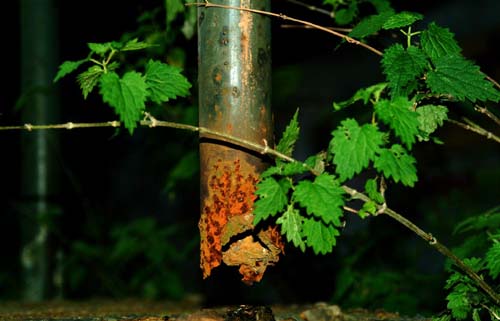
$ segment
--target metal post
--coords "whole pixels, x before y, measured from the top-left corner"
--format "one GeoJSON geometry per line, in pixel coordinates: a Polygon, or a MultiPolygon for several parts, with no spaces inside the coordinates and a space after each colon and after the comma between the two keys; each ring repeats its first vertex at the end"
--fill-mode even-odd
{"type": "MultiPolygon", "coordinates": [[[[233,9],[200,7],[198,12],[199,102],[199,120],[200,126],[248,140],[256,143],[273,145],[273,125],[270,105],[271,85],[271,39],[269,17],[233,9]]],[[[227,265],[238,266],[244,282],[250,284],[261,279],[266,267],[275,263],[283,248],[279,231],[274,227],[267,227],[259,231],[254,229],[252,211],[259,174],[267,166],[262,156],[240,147],[219,141],[203,134],[200,138],[200,162],[201,218],[199,223],[201,238],[201,267],[204,278],[208,277],[213,269],[223,262],[227,265]]],[[[230,6],[269,10],[270,0],[220,0],[212,2],[230,6]]]]}
{"type": "MultiPolygon", "coordinates": [[[[22,150],[21,223],[23,239],[21,258],[24,283],[24,299],[32,301],[40,301],[50,297],[53,286],[53,256],[50,241],[51,232],[50,227],[61,210],[55,200],[59,192],[59,174],[56,164],[56,156],[58,151],[59,141],[58,133],[54,131],[23,132],[22,139],[22,150]]],[[[58,99],[52,86],[52,80],[57,69],[58,57],[57,24],[56,5],[53,0],[36,1],[32,0],[24,0],[20,2],[22,67],[21,74],[21,89],[29,98],[23,107],[22,122],[36,124],[45,124],[56,123],[59,119],[59,109],[58,99]]]]}

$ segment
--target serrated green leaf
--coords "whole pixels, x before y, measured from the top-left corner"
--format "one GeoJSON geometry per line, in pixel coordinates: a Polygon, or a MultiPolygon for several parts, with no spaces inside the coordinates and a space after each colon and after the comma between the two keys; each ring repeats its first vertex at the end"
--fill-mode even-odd
{"type": "Polygon", "coordinates": [[[365,184],[365,191],[372,200],[379,204],[384,204],[385,200],[381,193],[379,192],[376,179],[368,179],[365,184]]]}
{"type": "Polygon", "coordinates": [[[391,16],[383,25],[383,29],[390,29],[401,28],[407,26],[408,26],[419,20],[423,20],[423,15],[418,13],[412,12],[405,11],[398,13],[391,16]]]}
{"type": "Polygon", "coordinates": [[[140,41],[136,38],[130,40],[126,43],[123,46],[120,50],[123,51],[130,51],[139,50],[155,46],[154,44],[150,44],[142,41],[140,41]]]}
{"type": "Polygon", "coordinates": [[[343,215],[342,206],[344,205],[343,190],[333,176],[323,173],[315,178],[314,182],[303,180],[298,183],[293,193],[293,199],[306,209],[307,213],[321,219],[327,224],[332,223],[336,226],[342,225],[340,219],[343,215]]]}
{"type": "Polygon", "coordinates": [[[490,212],[480,215],[470,217],[458,223],[455,227],[453,232],[454,234],[463,233],[474,231],[481,231],[488,228],[495,227],[500,227],[500,212],[497,212],[498,209],[494,209],[494,211],[490,212]]]}
{"type": "Polygon", "coordinates": [[[104,71],[101,66],[93,65],[88,69],[77,76],[77,82],[79,83],[84,99],[86,99],[88,95],[98,83],[101,76],[103,75],[104,71]]]}
{"type": "Polygon", "coordinates": [[[458,291],[452,291],[446,298],[448,301],[447,307],[451,310],[452,316],[458,320],[462,320],[467,318],[469,311],[470,313],[471,306],[467,296],[462,293],[458,291]]]}
{"type": "Polygon", "coordinates": [[[165,102],[178,97],[178,96],[183,97],[188,96],[191,85],[187,79],[181,73],[181,69],[155,60],[149,60],[146,66],[146,70],[145,79],[148,86],[149,93],[149,97],[153,102],[160,103],[165,102]]]}
{"type": "Polygon", "coordinates": [[[360,127],[355,119],[350,118],[341,122],[341,126],[332,132],[333,137],[329,146],[329,151],[333,156],[333,162],[336,166],[336,172],[339,176],[341,181],[349,179],[360,172],[369,165],[369,162],[375,159],[376,155],[380,150],[380,147],[383,143],[383,134],[374,125],[366,124],[360,127]]]}
{"type": "Polygon", "coordinates": [[[435,131],[438,127],[442,126],[444,121],[448,118],[447,116],[448,108],[444,106],[438,105],[425,105],[417,108],[416,111],[418,115],[419,126],[420,132],[421,130],[425,137],[427,137],[435,131]]]}
{"type": "Polygon", "coordinates": [[[182,0],[165,0],[166,16],[166,22],[168,27],[172,21],[176,18],[179,13],[184,12],[185,8],[183,3],[182,0]]]}
{"type": "Polygon", "coordinates": [[[409,156],[402,146],[395,144],[389,149],[382,149],[381,153],[374,163],[374,167],[387,178],[391,177],[396,183],[400,181],[404,185],[412,187],[417,180],[416,169],[415,165],[416,161],[410,154],[409,156]]]}
{"type": "Polygon", "coordinates": [[[299,136],[300,128],[297,120],[298,116],[299,109],[297,109],[294,115],[287,126],[284,132],[282,137],[276,147],[276,150],[288,156],[291,156],[293,152],[295,144],[299,136]]]}
{"type": "Polygon", "coordinates": [[[375,112],[383,122],[389,126],[407,147],[409,150],[416,140],[416,136],[419,132],[419,125],[418,114],[411,109],[413,105],[412,101],[408,101],[406,97],[397,97],[391,101],[387,100],[381,100],[375,104],[375,112]]]}
{"type": "Polygon", "coordinates": [[[488,250],[485,256],[486,264],[486,266],[489,270],[489,275],[494,279],[496,279],[500,273],[500,243],[496,242],[492,244],[492,245],[488,250]]]}
{"type": "Polygon", "coordinates": [[[300,248],[304,253],[306,244],[302,238],[302,232],[303,218],[300,214],[298,210],[294,208],[293,204],[289,204],[286,211],[276,221],[276,223],[281,225],[281,233],[285,235],[288,242],[291,242],[295,247],[300,248]]]}
{"type": "Polygon", "coordinates": [[[336,236],[340,235],[339,231],[335,227],[331,225],[326,225],[323,221],[319,220],[319,221],[311,217],[312,218],[304,218],[304,221],[302,233],[306,240],[306,245],[312,248],[315,254],[326,254],[331,252],[333,248],[336,244],[336,236]]]}
{"type": "Polygon", "coordinates": [[[454,38],[454,34],[450,32],[447,28],[442,28],[433,22],[429,24],[427,29],[422,32],[420,41],[423,50],[430,58],[433,61],[438,58],[446,56],[451,56],[460,55],[461,49],[457,43],[454,38]]]}
{"type": "Polygon", "coordinates": [[[484,101],[490,100],[496,102],[500,101],[500,92],[494,88],[492,83],[486,80],[486,75],[481,72],[478,66],[460,56],[445,56],[434,59],[435,69],[427,74],[426,83],[433,93],[451,95],[460,100],[468,99],[473,102],[477,100],[484,101]]]}
{"type": "Polygon", "coordinates": [[[423,73],[427,66],[427,60],[423,51],[417,47],[413,46],[406,49],[400,44],[395,44],[385,50],[382,60],[383,73],[385,74],[389,82],[389,86],[391,89],[391,95],[392,97],[408,95],[415,86],[416,81],[423,73]]]}
{"type": "Polygon", "coordinates": [[[283,210],[288,201],[288,191],[291,187],[291,185],[287,179],[282,179],[279,181],[271,177],[267,177],[259,182],[257,186],[256,194],[259,198],[255,201],[254,208],[254,223],[255,225],[271,216],[275,215],[279,212],[283,210]]]}
{"type": "Polygon", "coordinates": [[[145,107],[145,102],[147,95],[147,86],[143,76],[139,73],[134,71],[129,71],[121,78],[114,72],[109,72],[102,75],[100,79],[100,92],[103,98],[103,101],[111,105],[124,123],[130,134],[133,134],[134,129],[135,129],[145,107]]]}
{"type": "Polygon", "coordinates": [[[108,52],[109,51],[113,49],[113,47],[112,42],[107,42],[105,43],[89,43],[87,44],[90,50],[95,53],[102,56],[108,52]]]}
{"type": "Polygon", "coordinates": [[[385,11],[375,15],[369,16],[356,25],[348,35],[348,36],[356,39],[360,39],[374,34],[381,30],[383,26],[394,13],[391,11],[385,11]]]}
{"type": "Polygon", "coordinates": [[[338,103],[334,102],[333,106],[335,110],[339,110],[351,105],[356,102],[361,100],[366,105],[373,96],[374,101],[378,101],[383,90],[387,87],[388,83],[379,83],[369,87],[360,89],[349,99],[338,103]]]}
{"type": "Polygon", "coordinates": [[[58,71],[53,81],[54,83],[68,74],[74,71],[80,66],[88,60],[86,59],[81,59],[83,60],[75,61],[66,61],[61,64],[58,69],[58,71]]]}

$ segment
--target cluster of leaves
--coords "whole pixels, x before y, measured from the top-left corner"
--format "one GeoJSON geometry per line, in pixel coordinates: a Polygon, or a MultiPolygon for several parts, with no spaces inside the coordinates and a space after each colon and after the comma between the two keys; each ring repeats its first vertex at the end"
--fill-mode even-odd
{"type": "MultiPolygon", "coordinates": [[[[308,158],[303,162],[284,163],[280,160],[263,174],[257,190],[258,199],[255,206],[255,223],[272,217],[281,227],[281,231],[292,244],[304,251],[306,247],[312,248],[315,253],[328,253],[336,243],[335,237],[339,235],[344,204],[348,201],[341,185],[364,171],[375,170],[376,176],[366,181],[365,191],[372,201],[365,202],[359,216],[374,215],[384,202],[383,194],[385,182],[399,183],[412,188],[418,179],[415,159],[411,154],[415,143],[433,140],[441,143],[431,135],[447,120],[449,101],[474,102],[500,101],[500,93],[474,63],[463,57],[452,32],[431,22],[423,31],[412,32],[412,25],[422,19],[421,15],[409,12],[395,13],[390,6],[376,6],[380,12],[363,20],[353,28],[350,36],[363,39],[384,29],[388,30],[406,28],[402,33],[406,36],[405,46],[399,43],[393,44],[384,51],[380,64],[387,81],[358,90],[349,100],[332,104],[336,111],[361,103],[372,107],[371,123],[360,123],[354,118],[345,118],[332,133],[332,138],[326,152],[308,158]],[[313,178],[304,174],[308,172],[313,173],[313,178]]],[[[292,156],[293,146],[299,135],[299,129],[296,113],[275,149],[288,156],[292,156]]],[[[333,1],[339,6],[343,1],[333,1]]],[[[357,6],[357,0],[350,3],[357,6]]],[[[386,1],[372,1],[378,4],[386,1]]]]}
{"type": "Polygon", "coordinates": [[[121,76],[118,72],[121,63],[115,58],[124,52],[140,50],[154,45],[134,39],[124,42],[89,43],[90,54],[85,58],[77,61],[66,61],[60,66],[54,82],[76,70],[85,63],[91,63],[90,67],[76,77],[85,99],[97,85],[104,102],[110,105],[128,130],[131,135],[142,117],[146,107],[146,102],[158,104],[180,97],[189,96],[190,83],[182,73],[180,68],[152,59],[147,62],[144,72],[133,70],[124,72],[121,76]]]}
{"type": "MultiPolygon", "coordinates": [[[[481,274],[488,282],[498,289],[500,285],[500,208],[497,207],[481,215],[468,218],[458,224],[455,228],[454,235],[460,235],[461,243],[453,251],[460,257],[477,273],[481,274]]],[[[500,308],[481,292],[471,280],[460,271],[454,269],[452,265],[448,262],[447,269],[450,274],[445,286],[449,293],[446,298],[448,302],[448,308],[449,312],[435,319],[440,321],[451,320],[451,318],[458,320],[498,320],[500,313],[500,308]]]]}

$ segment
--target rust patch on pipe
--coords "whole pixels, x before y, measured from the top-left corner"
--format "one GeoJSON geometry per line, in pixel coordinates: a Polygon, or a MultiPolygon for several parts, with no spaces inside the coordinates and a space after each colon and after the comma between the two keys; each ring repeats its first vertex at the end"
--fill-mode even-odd
{"type": "Polygon", "coordinates": [[[278,230],[274,226],[249,235],[254,230],[253,221],[253,205],[256,198],[255,193],[258,178],[255,172],[255,168],[246,162],[239,159],[232,160],[217,159],[211,166],[207,179],[208,184],[199,224],[201,236],[201,267],[204,279],[210,275],[212,269],[220,265],[222,261],[229,266],[240,266],[239,270],[243,277],[243,281],[248,284],[261,280],[267,266],[275,264],[279,259],[279,254],[283,252],[284,247],[278,230]]]}

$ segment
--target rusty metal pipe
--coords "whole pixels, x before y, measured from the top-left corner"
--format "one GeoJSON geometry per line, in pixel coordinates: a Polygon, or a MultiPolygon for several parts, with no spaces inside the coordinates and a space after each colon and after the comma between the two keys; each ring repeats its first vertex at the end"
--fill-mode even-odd
{"type": "MultiPolygon", "coordinates": [[[[256,143],[273,145],[273,125],[270,105],[271,91],[271,39],[269,18],[264,16],[232,9],[199,7],[198,12],[198,50],[199,120],[200,126],[239,137],[256,143]]],[[[222,264],[239,266],[244,282],[249,283],[260,280],[265,268],[278,260],[278,254],[283,250],[279,231],[272,227],[262,231],[254,231],[253,220],[252,210],[255,197],[255,185],[259,179],[259,175],[267,165],[261,156],[238,147],[222,143],[203,134],[200,138],[200,168],[201,216],[199,224],[201,239],[201,267],[204,278],[208,277],[212,269],[222,264]],[[245,237],[239,239],[234,237],[245,232],[245,237]],[[253,231],[253,235],[248,235],[249,230],[253,231]]],[[[270,0],[218,0],[212,2],[238,7],[245,7],[263,10],[270,10],[270,0]]]]}

